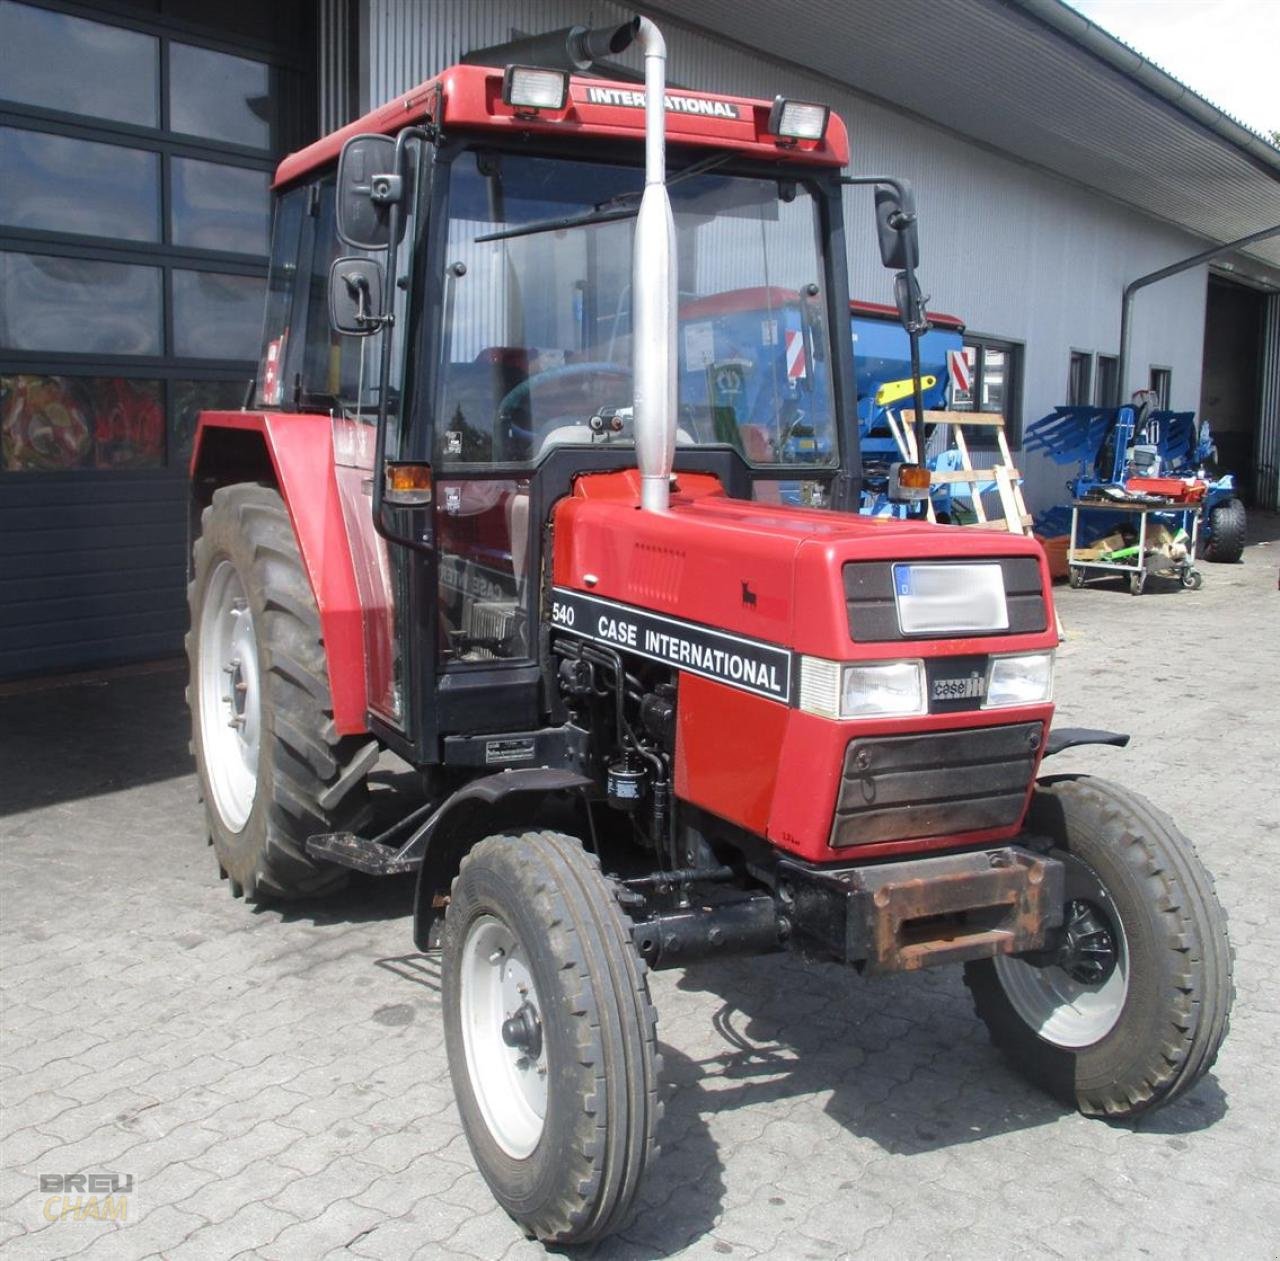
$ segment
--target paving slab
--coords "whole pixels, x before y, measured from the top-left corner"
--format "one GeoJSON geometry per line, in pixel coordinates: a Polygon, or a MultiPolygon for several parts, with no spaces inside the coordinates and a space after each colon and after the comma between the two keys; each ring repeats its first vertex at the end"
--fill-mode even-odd
{"type": "MultiPolygon", "coordinates": [[[[471,1160],[450,1093],[440,1024],[439,959],[415,953],[409,940],[410,880],[362,880],[327,904],[255,911],[229,896],[206,842],[190,759],[179,668],[0,691],[0,1235],[8,1257],[523,1257],[541,1254],[494,1205],[471,1160]],[[39,1175],[91,1170],[133,1176],[124,1218],[66,1214],[39,1187],[39,1175]]],[[[1061,722],[1130,730],[1132,748],[1069,750],[1051,769],[1108,775],[1151,796],[1198,844],[1230,916],[1238,992],[1230,1035],[1215,1070],[1186,1098],[1138,1125],[1112,1126],[1072,1114],[1023,1083],[990,1047],[955,970],[866,982],[840,968],[781,957],[703,965],[654,977],[668,1095],[662,1146],[633,1226],[595,1251],[605,1257],[1259,1257],[1280,1255],[1280,1149],[1275,1142],[1275,1066],[1280,1060],[1280,886],[1272,872],[1280,846],[1280,519],[1267,517],[1240,566],[1205,565],[1201,592],[1153,586],[1136,599],[1118,584],[1055,592],[1067,637],[1057,663],[1061,722]]]]}

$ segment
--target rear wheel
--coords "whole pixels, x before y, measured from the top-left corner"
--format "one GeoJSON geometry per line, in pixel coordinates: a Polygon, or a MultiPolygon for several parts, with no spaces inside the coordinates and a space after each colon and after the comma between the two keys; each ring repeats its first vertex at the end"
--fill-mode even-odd
{"type": "Polygon", "coordinates": [[[211,841],[233,894],[261,901],[321,895],[345,883],[345,870],[307,857],[304,846],[308,834],[338,830],[360,831],[370,811],[365,775],[378,756],[378,745],[367,738],[339,736],[335,730],[319,617],[284,504],[275,489],[240,483],[217,490],[201,517],[201,531],[193,549],[193,578],[189,588],[191,630],[187,637],[194,750],[211,841]]]}
{"type": "Polygon", "coordinates": [[[1246,541],[1246,511],[1243,502],[1236,498],[1230,498],[1210,509],[1208,525],[1209,529],[1204,551],[1206,559],[1220,563],[1235,563],[1241,559],[1246,541]]]}
{"type": "Polygon", "coordinates": [[[1212,1065],[1226,1033],[1232,997],[1232,961],[1224,917],[1210,878],[1189,842],[1167,818],[1142,798],[1096,778],[1063,776],[1037,785],[1028,828],[1055,841],[1053,853],[1066,867],[1065,925],[1051,948],[1034,957],[1000,957],[966,965],[965,980],[993,1041],[1025,1076],[1085,1113],[1125,1119],[1169,1102],[1191,1088],[1212,1065]]]}
{"type": "Polygon", "coordinates": [[[464,859],[453,887],[445,925],[443,975],[445,1035],[451,1076],[469,1145],[495,1198],[524,1228],[546,1242],[581,1244],[623,1228],[631,1213],[646,1166],[656,1153],[655,1132],[659,1115],[656,1016],[649,997],[646,970],[598,863],[571,837],[550,831],[494,836],[479,843],[464,859]]]}

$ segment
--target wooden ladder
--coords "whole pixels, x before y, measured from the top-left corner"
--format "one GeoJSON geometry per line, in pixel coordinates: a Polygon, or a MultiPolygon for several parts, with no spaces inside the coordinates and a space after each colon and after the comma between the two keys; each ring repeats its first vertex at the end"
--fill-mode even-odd
{"type": "MultiPolygon", "coordinates": [[[[1022,491],[1022,476],[1014,464],[1006,435],[1004,417],[998,413],[926,410],[923,415],[926,426],[949,425],[953,427],[955,445],[961,460],[961,469],[932,473],[932,483],[971,484],[972,502],[976,519],[972,524],[976,528],[1001,529],[1018,534],[1030,533],[1033,519],[1027,509],[1022,491]],[[1001,461],[990,468],[974,468],[965,432],[965,428],[980,428],[994,431],[1001,461]],[[976,484],[994,480],[1001,507],[1001,516],[989,519],[976,484]]],[[[918,464],[914,433],[915,411],[908,408],[896,416],[889,410],[886,415],[891,433],[905,461],[918,464]]],[[[929,521],[937,521],[931,498],[925,511],[929,521]]]]}

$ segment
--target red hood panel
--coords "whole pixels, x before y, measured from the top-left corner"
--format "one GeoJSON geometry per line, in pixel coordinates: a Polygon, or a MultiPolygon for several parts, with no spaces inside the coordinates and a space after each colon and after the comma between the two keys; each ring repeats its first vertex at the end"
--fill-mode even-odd
{"type": "MultiPolygon", "coordinates": [[[[580,478],[574,495],[560,503],[555,512],[554,584],[816,655],[839,659],[852,656],[841,569],[849,561],[1033,556],[1039,560],[1046,592],[1050,581],[1041,546],[1034,539],[1006,534],[730,500],[710,477],[681,475],[668,514],[645,512],[638,507],[638,476],[632,473],[580,478]]],[[[979,649],[972,638],[913,642],[910,653],[925,656],[979,649]]],[[[1001,647],[1008,651],[1057,644],[1052,625],[1043,635],[1006,637],[1001,647]]],[[[858,656],[902,656],[903,644],[858,645],[858,656]]]]}

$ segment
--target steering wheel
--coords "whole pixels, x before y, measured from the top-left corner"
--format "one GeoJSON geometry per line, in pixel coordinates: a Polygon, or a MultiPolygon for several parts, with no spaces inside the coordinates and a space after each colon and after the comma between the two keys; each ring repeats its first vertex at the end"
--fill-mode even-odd
{"type": "Polygon", "coordinates": [[[579,377],[601,375],[630,380],[632,369],[610,361],[567,364],[545,370],[527,378],[507,393],[498,404],[497,413],[500,420],[509,419],[511,412],[526,402],[536,384],[579,377]]]}
{"type": "MultiPolygon", "coordinates": [[[[599,361],[567,364],[545,370],[525,379],[505,395],[497,407],[497,424],[506,436],[522,439],[533,444],[537,435],[533,427],[525,428],[513,422],[514,414],[528,403],[535,385],[595,376],[610,377],[631,382],[631,368],[611,361],[599,361]]],[[[540,427],[544,433],[557,426],[572,423],[580,423],[585,419],[577,416],[558,416],[546,419],[540,427]]]]}

